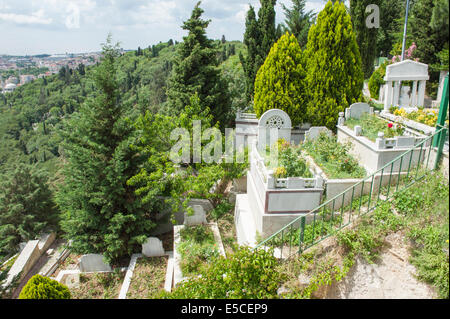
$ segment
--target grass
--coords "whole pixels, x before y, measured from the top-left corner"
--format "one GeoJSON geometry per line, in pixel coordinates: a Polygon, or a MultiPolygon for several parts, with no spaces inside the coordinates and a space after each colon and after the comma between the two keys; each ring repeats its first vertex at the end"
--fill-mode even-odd
{"type": "Polygon", "coordinates": [[[165,278],[167,269],[168,257],[164,256],[165,257],[139,258],[136,265],[127,295],[127,299],[156,299],[164,288],[165,278]]]}
{"type": "Polygon", "coordinates": [[[114,272],[110,273],[102,273],[84,274],[80,274],[80,284],[78,288],[74,288],[70,291],[73,299],[117,299],[119,295],[122,284],[125,276],[125,272],[114,272]]]}
{"type": "Polygon", "coordinates": [[[351,118],[346,120],[345,123],[346,126],[353,130],[356,125],[361,126],[362,132],[362,136],[366,137],[370,140],[374,142],[378,136],[378,132],[382,132],[385,134],[385,138],[390,138],[403,135],[403,129],[399,124],[398,129],[389,129],[387,121],[380,118],[375,115],[367,114],[363,114],[360,119],[351,118]]]}
{"type": "Polygon", "coordinates": [[[181,256],[181,261],[180,265],[183,276],[191,275],[197,273],[202,266],[210,259],[219,256],[219,251],[212,231],[208,225],[199,225],[195,226],[187,226],[182,229],[180,233],[181,241],[177,248],[181,256]]]}
{"type": "Polygon", "coordinates": [[[321,168],[328,177],[332,179],[359,178],[366,176],[366,172],[364,168],[360,166],[355,158],[348,153],[352,144],[342,144],[338,142],[335,136],[329,136],[323,133],[319,135],[319,137],[311,141],[307,141],[300,146],[313,158],[315,163],[321,167],[321,168]]]}

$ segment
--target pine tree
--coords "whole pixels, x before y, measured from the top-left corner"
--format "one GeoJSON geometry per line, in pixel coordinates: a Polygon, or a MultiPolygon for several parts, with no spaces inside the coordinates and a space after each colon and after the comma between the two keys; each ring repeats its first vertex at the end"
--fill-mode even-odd
{"type": "Polygon", "coordinates": [[[184,37],[184,42],[179,46],[171,75],[168,81],[168,87],[167,92],[169,112],[181,113],[187,105],[189,105],[191,96],[197,93],[203,108],[209,107],[215,120],[220,122],[221,126],[224,127],[232,121],[232,114],[229,113],[230,104],[227,87],[227,83],[222,79],[218,65],[217,56],[218,52],[212,40],[207,38],[206,33],[210,20],[202,20],[201,17],[204,11],[200,7],[201,2],[198,2],[193,11],[190,19],[183,23],[182,29],[189,31],[188,36],[184,37]]]}
{"type": "Polygon", "coordinates": [[[382,0],[380,6],[380,27],[378,30],[377,41],[376,39],[377,55],[385,57],[392,57],[390,53],[396,42],[396,38],[398,33],[403,31],[401,19],[403,17],[404,19],[405,9],[405,1],[401,0],[382,0]]]}
{"type": "Polygon", "coordinates": [[[313,22],[315,15],[312,11],[305,11],[306,0],[292,0],[292,8],[288,8],[283,3],[282,6],[285,16],[285,25],[286,30],[295,35],[299,43],[301,48],[305,48],[307,43],[309,29],[313,22]]]}
{"type": "Polygon", "coordinates": [[[78,113],[74,113],[66,123],[62,136],[64,138],[63,151],[66,164],[64,170],[64,183],[56,196],[63,215],[62,227],[68,240],[72,240],[72,249],[79,253],[102,253],[110,263],[135,252],[145,240],[154,224],[151,220],[152,206],[144,206],[135,194],[135,189],[127,185],[127,180],[136,174],[143,160],[142,156],[133,151],[130,146],[135,139],[133,127],[125,119],[127,109],[120,101],[118,84],[116,78],[117,70],[116,61],[120,54],[118,47],[111,44],[111,36],[103,46],[103,60],[96,69],[93,76],[97,90],[96,96],[86,101],[81,107],[78,113]]]}
{"type": "Polygon", "coordinates": [[[52,193],[49,188],[48,183],[48,177],[45,171],[40,170],[33,166],[24,164],[17,164],[10,172],[1,178],[0,183],[0,257],[16,251],[20,242],[31,240],[40,235],[42,231],[57,230],[57,212],[52,193]]]}
{"type": "Polygon", "coordinates": [[[362,61],[362,66],[365,78],[369,78],[374,70],[374,61],[378,54],[378,50],[376,47],[376,41],[378,34],[378,28],[368,28],[366,21],[368,15],[366,12],[366,8],[371,4],[380,5],[381,0],[365,0],[361,1],[350,1],[350,14],[352,19],[353,27],[360,52],[362,61]]]}
{"type": "Polygon", "coordinates": [[[306,117],[305,84],[306,73],[304,67],[304,59],[302,51],[295,36],[291,35],[287,32],[274,44],[267,57],[264,63],[259,70],[255,82],[255,97],[254,108],[258,117],[268,110],[276,108],[283,110],[288,113],[294,124],[302,124],[306,117]]]}
{"type": "Polygon", "coordinates": [[[343,112],[349,105],[362,99],[363,77],[361,58],[350,18],[343,3],[336,2],[334,5],[330,0],[319,14],[316,24],[311,27],[309,34],[307,48],[305,52],[307,59],[308,110],[308,116],[312,125],[323,126],[335,130],[339,112],[343,112]]]}

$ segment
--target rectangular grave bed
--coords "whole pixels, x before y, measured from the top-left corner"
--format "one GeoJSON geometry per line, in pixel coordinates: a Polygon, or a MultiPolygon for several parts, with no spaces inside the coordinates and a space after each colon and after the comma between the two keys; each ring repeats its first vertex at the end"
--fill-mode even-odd
{"type": "MultiPolygon", "coordinates": [[[[350,152],[368,172],[368,174],[375,173],[390,162],[411,149],[422,141],[427,137],[418,133],[408,129],[404,129],[404,135],[391,138],[379,137],[373,141],[374,133],[382,126],[377,126],[365,129],[361,126],[361,133],[357,127],[359,123],[365,123],[354,119],[345,120],[345,124],[341,122],[337,127],[337,132],[338,142],[343,143],[351,142],[352,146],[350,152]],[[350,126],[347,125],[350,120],[350,126]],[[363,136],[365,134],[370,136],[363,136]]],[[[424,157],[430,144],[428,141],[421,149],[417,148],[404,158],[401,164],[398,160],[393,167],[392,172],[406,171],[411,168],[417,167],[418,163],[424,161],[424,157]]],[[[388,129],[388,122],[377,117],[377,120],[383,121],[388,129]]],[[[376,117],[375,115],[362,115],[362,120],[368,116],[372,117],[376,117]]]]}
{"type": "Polygon", "coordinates": [[[152,257],[148,258],[144,257],[138,258],[136,264],[127,294],[127,299],[156,299],[164,289],[167,267],[169,256],[163,256],[161,257],[152,257]]]}
{"type": "Polygon", "coordinates": [[[119,295],[122,284],[125,276],[125,272],[121,271],[116,272],[94,273],[80,273],[80,284],[78,288],[74,288],[70,289],[72,299],[117,299],[119,295]]]}
{"type": "Polygon", "coordinates": [[[220,255],[225,256],[225,252],[223,246],[219,230],[216,223],[205,224],[188,226],[182,225],[174,226],[174,277],[173,281],[175,286],[181,281],[187,277],[196,275],[201,267],[220,255]]]}

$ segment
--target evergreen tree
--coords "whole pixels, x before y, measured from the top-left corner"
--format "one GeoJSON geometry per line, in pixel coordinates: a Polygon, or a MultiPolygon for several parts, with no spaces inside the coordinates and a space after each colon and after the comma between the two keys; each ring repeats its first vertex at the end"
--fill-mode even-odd
{"type": "Polygon", "coordinates": [[[261,6],[258,12],[258,19],[256,19],[256,14],[254,8],[250,5],[246,20],[246,29],[244,35],[244,43],[247,48],[247,56],[245,57],[240,53],[240,59],[246,75],[246,88],[247,102],[253,101],[254,89],[254,84],[257,72],[265,60],[272,46],[277,39],[277,33],[275,23],[275,8],[276,0],[260,0],[261,6]]]}
{"type": "Polygon", "coordinates": [[[283,3],[282,6],[285,16],[285,26],[286,30],[295,35],[299,43],[301,48],[305,48],[307,43],[308,35],[309,30],[313,22],[315,15],[313,11],[309,11],[305,12],[306,0],[292,0],[292,8],[288,8],[283,3]]]}
{"type": "Polygon", "coordinates": [[[330,0],[319,14],[316,24],[311,27],[309,34],[307,47],[305,54],[307,61],[306,67],[307,71],[308,99],[308,116],[312,124],[318,126],[325,126],[335,131],[339,112],[343,112],[351,104],[361,100],[364,79],[362,69],[361,58],[350,18],[343,3],[336,2],[334,5],[330,0]]]}
{"type": "Polygon", "coordinates": [[[169,112],[181,113],[190,102],[190,97],[197,93],[203,108],[209,107],[215,120],[220,122],[221,126],[224,127],[232,121],[232,114],[229,113],[230,103],[228,94],[227,85],[221,76],[218,66],[217,56],[218,52],[212,40],[207,38],[206,33],[210,20],[202,20],[201,16],[204,11],[200,7],[201,2],[198,2],[193,11],[190,19],[183,23],[182,29],[189,31],[188,36],[184,37],[184,42],[179,46],[171,75],[169,79],[167,92],[169,112]]]}
{"type": "Polygon", "coordinates": [[[27,241],[34,239],[44,231],[55,230],[57,225],[57,212],[52,193],[49,188],[47,174],[33,166],[24,164],[17,164],[10,172],[1,178],[0,183],[0,257],[17,251],[19,242],[27,241]]]}
{"type": "Polygon", "coordinates": [[[378,33],[378,28],[368,28],[366,21],[368,15],[366,12],[366,8],[371,4],[380,5],[381,0],[365,0],[361,1],[350,1],[350,14],[352,19],[353,27],[360,52],[362,61],[362,65],[365,78],[369,78],[374,70],[374,61],[378,54],[378,51],[376,47],[376,41],[378,33]]]}
{"type": "Polygon", "coordinates": [[[304,67],[304,58],[299,44],[295,36],[291,35],[287,32],[274,44],[267,57],[266,60],[259,70],[255,82],[255,95],[254,108],[258,117],[268,110],[276,108],[283,110],[288,113],[294,124],[301,124],[305,120],[306,112],[305,89],[306,85],[305,81],[306,73],[304,67]]]}
{"type": "Polygon", "coordinates": [[[57,195],[57,201],[63,213],[62,227],[67,238],[72,240],[72,249],[79,253],[99,253],[104,255],[108,261],[113,262],[136,251],[145,240],[154,225],[151,220],[152,206],[144,206],[135,194],[135,189],[127,185],[127,180],[136,174],[144,158],[130,148],[135,138],[133,128],[125,119],[127,109],[120,101],[118,85],[116,78],[117,74],[116,60],[120,54],[118,47],[111,44],[111,38],[108,37],[107,43],[103,45],[103,60],[96,69],[93,76],[97,90],[96,96],[87,100],[65,125],[64,131],[62,131],[64,155],[67,162],[64,168],[64,182],[57,195]]]}
{"type": "Polygon", "coordinates": [[[254,84],[257,72],[259,68],[264,61],[260,53],[260,45],[262,41],[262,33],[260,29],[256,18],[256,14],[254,9],[251,5],[247,13],[246,22],[246,27],[244,35],[244,43],[247,49],[247,55],[245,58],[240,52],[240,58],[244,71],[246,75],[246,91],[247,103],[253,99],[254,91],[254,84]]]}
{"type": "Polygon", "coordinates": [[[405,11],[405,1],[401,0],[381,0],[380,7],[380,27],[378,30],[377,41],[376,39],[377,55],[385,57],[393,57],[390,53],[396,43],[398,34],[403,33],[402,23],[401,19],[404,19],[405,11]]]}

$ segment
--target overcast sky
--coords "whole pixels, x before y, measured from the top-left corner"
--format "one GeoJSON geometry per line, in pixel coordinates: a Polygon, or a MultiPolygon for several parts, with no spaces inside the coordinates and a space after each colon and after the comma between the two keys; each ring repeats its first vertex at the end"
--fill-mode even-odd
{"type": "MultiPolygon", "coordinates": [[[[0,0],[0,54],[23,55],[30,55],[46,53],[76,53],[98,51],[110,31],[115,42],[120,42],[124,49],[135,49],[139,46],[143,48],[161,41],[165,42],[171,39],[181,41],[186,34],[181,28],[182,23],[190,17],[191,12],[198,0],[0,0]]],[[[203,0],[201,6],[205,10],[203,18],[212,20],[207,30],[210,38],[219,39],[224,34],[227,40],[242,40],[245,26],[245,17],[250,3],[256,8],[260,7],[259,0],[203,0]]],[[[306,9],[318,12],[325,6],[325,0],[308,0],[306,9]]],[[[277,24],[285,19],[281,7],[281,2],[291,7],[291,0],[278,0],[276,8],[277,14],[277,24]]]]}

